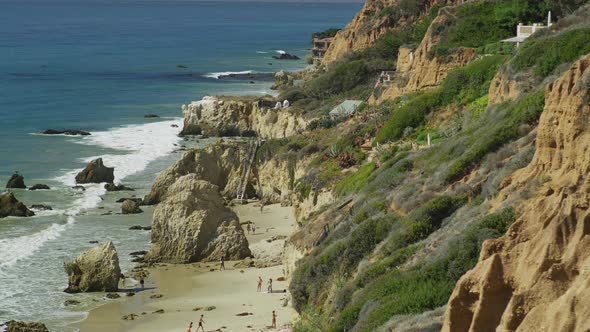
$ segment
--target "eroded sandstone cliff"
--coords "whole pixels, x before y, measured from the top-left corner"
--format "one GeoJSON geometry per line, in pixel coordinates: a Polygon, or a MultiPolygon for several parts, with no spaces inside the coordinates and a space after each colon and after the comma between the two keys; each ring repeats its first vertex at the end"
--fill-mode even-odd
{"type": "Polygon", "coordinates": [[[223,256],[229,260],[239,260],[250,256],[250,251],[246,237],[235,213],[225,206],[217,186],[201,179],[197,174],[188,174],[177,179],[169,189],[169,193],[163,201],[155,208],[152,224],[152,247],[146,256],[146,260],[161,262],[184,263],[200,261],[213,261],[218,260],[223,256]]]}
{"type": "Polygon", "coordinates": [[[208,136],[258,136],[264,138],[284,138],[302,132],[312,119],[307,119],[300,115],[294,113],[288,108],[276,110],[271,107],[259,104],[257,98],[249,97],[206,97],[201,100],[182,107],[184,119],[184,126],[181,135],[193,135],[202,134],[208,136]]]}
{"type": "Polygon", "coordinates": [[[587,331],[590,327],[590,303],[587,299],[590,295],[590,259],[587,254],[590,250],[589,222],[590,218],[590,156],[590,53],[577,62],[560,78],[545,89],[545,108],[539,123],[536,153],[531,163],[513,176],[512,183],[501,196],[508,197],[510,193],[535,180],[543,183],[535,196],[524,202],[520,208],[522,214],[504,237],[484,242],[478,265],[461,278],[450,299],[445,319],[444,331],[475,331],[492,329],[514,331],[587,331]]]}

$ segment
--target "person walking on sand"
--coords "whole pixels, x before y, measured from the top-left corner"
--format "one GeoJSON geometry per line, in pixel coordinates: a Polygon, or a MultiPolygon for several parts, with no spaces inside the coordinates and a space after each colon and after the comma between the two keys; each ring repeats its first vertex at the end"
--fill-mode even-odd
{"type": "Polygon", "coordinates": [[[265,202],[261,202],[260,205],[260,212],[263,213],[264,203],[265,202]]]}
{"type": "Polygon", "coordinates": [[[272,314],[272,322],[271,327],[276,329],[276,320],[277,316],[275,311],[273,309],[272,314]]]}
{"type": "Polygon", "coordinates": [[[267,284],[267,289],[268,293],[272,293],[272,278],[270,278],[267,284]]]}
{"type": "Polygon", "coordinates": [[[263,280],[259,275],[257,287],[257,292],[261,292],[261,288],[263,283],[263,280]]]}
{"type": "Polygon", "coordinates": [[[220,271],[223,270],[225,270],[225,257],[223,254],[220,259],[220,271]]]}
{"type": "Polygon", "coordinates": [[[124,289],[126,285],[125,286],[126,281],[126,278],[124,274],[122,272],[120,275],[121,285],[122,283],[122,289],[124,289]]]}
{"type": "Polygon", "coordinates": [[[255,232],[255,224],[252,224],[252,233],[254,236],[255,232]]]}
{"type": "Polygon", "coordinates": [[[140,276],[140,281],[141,289],[143,290],[145,288],[145,284],[143,276],[141,278],[140,276]]]}
{"type": "Polygon", "coordinates": [[[187,329],[187,332],[192,332],[192,329],[193,323],[191,320],[187,329]]]}
{"type": "Polygon", "coordinates": [[[198,332],[200,328],[203,332],[205,331],[204,328],[204,323],[205,323],[203,319],[204,317],[204,315],[201,315],[199,320],[197,330],[196,328],[195,332],[198,332]]]}
{"type": "Polygon", "coordinates": [[[250,234],[251,226],[249,221],[246,228],[247,228],[247,233],[250,234]]]}

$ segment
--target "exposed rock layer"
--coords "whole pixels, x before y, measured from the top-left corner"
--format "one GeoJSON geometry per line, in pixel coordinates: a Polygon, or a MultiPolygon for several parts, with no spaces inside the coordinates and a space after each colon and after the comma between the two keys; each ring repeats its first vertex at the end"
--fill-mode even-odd
{"type": "Polygon", "coordinates": [[[0,330],[8,332],[50,332],[44,324],[37,322],[30,322],[12,321],[8,321],[0,326],[0,330]]]}
{"type": "Polygon", "coordinates": [[[104,244],[84,251],[72,262],[64,263],[64,269],[69,278],[68,282],[68,286],[64,291],[69,293],[88,292],[93,292],[97,291],[104,292],[116,292],[118,289],[118,284],[121,272],[117,252],[112,242],[110,241],[104,244]]]}
{"type": "Polygon", "coordinates": [[[223,256],[229,260],[237,260],[251,256],[247,240],[234,212],[225,206],[217,186],[202,180],[195,174],[189,174],[181,177],[169,188],[167,196],[155,209],[152,225],[152,232],[151,236],[153,245],[145,259],[152,261],[182,263],[219,260],[223,256]]]}
{"type": "Polygon", "coordinates": [[[523,204],[521,216],[501,239],[485,241],[478,265],[461,278],[450,299],[443,331],[475,331],[492,329],[515,331],[543,330],[548,331],[587,331],[590,327],[590,284],[590,259],[587,254],[590,250],[589,210],[590,194],[590,110],[590,54],[574,64],[560,79],[546,87],[545,109],[539,122],[536,152],[531,164],[513,176],[512,185],[501,196],[535,179],[545,181],[537,195],[523,204]]]}

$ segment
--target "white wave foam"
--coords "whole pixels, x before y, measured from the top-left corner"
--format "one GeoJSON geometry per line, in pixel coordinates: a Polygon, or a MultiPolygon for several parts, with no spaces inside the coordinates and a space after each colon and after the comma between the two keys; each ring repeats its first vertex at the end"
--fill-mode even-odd
{"type": "Polygon", "coordinates": [[[4,268],[13,264],[22,259],[29,257],[39,250],[45,242],[58,238],[59,236],[66,228],[75,223],[75,218],[70,216],[67,219],[67,224],[53,224],[42,231],[29,235],[13,238],[4,239],[0,240],[0,252],[3,252],[0,256],[0,271],[4,268]]]}
{"type": "MultiPolygon", "coordinates": [[[[83,161],[90,161],[97,158],[102,157],[105,164],[110,167],[115,167],[115,181],[119,182],[128,176],[139,172],[145,169],[151,161],[171,153],[180,139],[172,125],[181,125],[181,119],[170,120],[139,125],[131,125],[106,131],[92,133],[92,136],[86,136],[82,139],[74,142],[81,144],[99,146],[121,151],[121,154],[109,154],[88,158],[83,161]]],[[[96,207],[102,200],[102,196],[106,193],[103,184],[85,185],[85,189],[69,208],[62,212],[68,222],[64,223],[55,223],[36,233],[15,238],[0,239],[0,270],[32,255],[36,252],[48,241],[57,239],[65,230],[76,222],[75,216],[82,212],[96,207]]],[[[75,177],[80,169],[66,171],[56,179],[60,181],[67,186],[76,186],[75,177]]]]}
{"type": "Polygon", "coordinates": [[[282,50],[276,50],[276,53],[281,54],[286,54],[286,51],[282,50]]]}
{"type": "Polygon", "coordinates": [[[228,72],[218,72],[208,73],[202,76],[206,78],[219,79],[224,76],[235,75],[242,75],[253,74],[257,72],[253,71],[248,70],[248,71],[228,72]]]}
{"type": "Polygon", "coordinates": [[[255,53],[260,54],[268,54],[268,52],[262,51],[258,51],[255,53]]]}

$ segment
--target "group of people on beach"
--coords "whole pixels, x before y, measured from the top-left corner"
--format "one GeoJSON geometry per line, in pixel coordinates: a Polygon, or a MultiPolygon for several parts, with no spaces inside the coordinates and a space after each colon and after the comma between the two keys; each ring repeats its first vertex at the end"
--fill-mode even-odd
{"type": "MultiPolygon", "coordinates": [[[[201,315],[199,319],[197,328],[194,332],[196,332],[200,331],[204,332],[204,323],[205,323],[204,319],[204,315],[201,315]]],[[[276,328],[276,324],[277,316],[276,312],[273,309],[272,314],[271,328],[276,328]]],[[[189,325],[187,329],[187,332],[193,332],[192,330],[193,326],[193,321],[190,321],[189,325]]]]}
{"type": "Polygon", "coordinates": [[[256,227],[254,223],[250,221],[248,221],[247,224],[246,229],[248,234],[250,234],[250,231],[252,231],[252,234],[255,234],[256,230],[256,227]]]}

